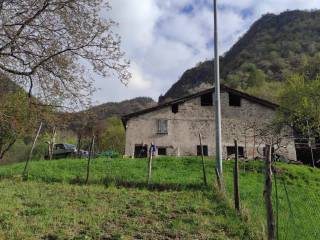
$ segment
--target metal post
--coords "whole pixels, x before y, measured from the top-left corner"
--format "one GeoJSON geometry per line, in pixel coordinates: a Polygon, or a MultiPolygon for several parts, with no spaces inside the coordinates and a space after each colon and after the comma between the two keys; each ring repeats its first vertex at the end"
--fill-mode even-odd
{"type": "Polygon", "coordinates": [[[221,115],[220,94],[220,82],[219,61],[218,41],[218,37],[217,4],[217,0],[213,0],[214,10],[214,61],[214,69],[215,77],[214,75],[215,85],[215,91],[214,95],[215,99],[215,112],[216,134],[216,151],[217,173],[219,174],[219,178],[223,178],[222,165],[222,157],[221,136],[221,115]]]}

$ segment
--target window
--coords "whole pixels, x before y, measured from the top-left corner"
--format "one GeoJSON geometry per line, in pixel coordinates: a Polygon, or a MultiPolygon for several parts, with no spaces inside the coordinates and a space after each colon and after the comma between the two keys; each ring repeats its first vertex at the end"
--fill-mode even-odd
{"type": "Polygon", "coordinates": [[[172,107],[172,111],[174,114],[178,113],[179,109],[179,105],[177,104],[173,104],[172,107]]]}
{"type": "MultiPolygon", "coordinates": [[[[266,147],[263,147],[263,156],[265,157],[267,153],[266,151],[266,147]]],[[[271,150],[271,155],[275,154],[274,153],[274,149],[275,150],[273,146],[271,150]]]]}
{"type": "Polygon", "coordinates": [[[65,149],[64,145],[62,144],[55,144],[54,149],[57,150],[61,149],[65,149]]]}
{"type": "Polygon", "coordinates": [[[146,158],[148,155],[148,145],[135,145],[134,157],[137,158],[146,158]]]}
{"type": "MultiPolygon", "coordinates": [[[[204,145],[202,146],[203,150],[203,154],[204,156],[208,156],[208,146],[206,145],[204,145]]],[[[197,147],[197,155],[200,156],[202,155],[201,148],[201,147],[199,144],[197,147]]]]}
{"type": "Polygon", "coordinates": [[[166,156],[167,154],[167,149],[164,147],[159,147],[158,150],[158,155],[161,156],[166,156]]]}
{"type": "Polygon", "coordinates": [[[209,94],[205,94],[201,96],[201,106],[212,106],[213,104],[213,94],[211,93],[207,93],[209,94]]]}
{"type": "Polygon", "coordinates": [[[157,121],[157,130],[158,134],[168,134],[168,121],[163,119],[161,119],[157,121]]]}
{"type": "Polygon", "coordinates": [[[235,106],[240,107],[241,105],[241,97],[237,95],[230,93],[229,94],[229,106],[235,106]]]}
{"type": "MultiPolygon", "coordinates": [[[[236,154],[236,150],[235,146],[227,146],[227,155],[228,157],[232,155],[235,155],[236,154]]],[[[238,156],[240,157],[244,157],[244,147],[238,146],[238,156]]]]}

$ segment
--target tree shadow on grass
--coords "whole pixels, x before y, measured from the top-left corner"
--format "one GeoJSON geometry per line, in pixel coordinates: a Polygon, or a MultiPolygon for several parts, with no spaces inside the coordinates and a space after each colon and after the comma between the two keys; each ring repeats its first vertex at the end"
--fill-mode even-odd
{"type": "MultiPolygon", "coordinates": [[[[153,191],[176,191],[193,190],[191,191],[207,190],[212,189],[208,186],[203,185],[205,184],[199,183],[155,183],[147,184],[147,182],[129,180],[125,179],[106,177],[106,178],[98,180],[90,180],[87,185],[97,185],[102,184],[106,186],[107,187],[111,186],[128,188],[131,189],[139,189],[144,190],[142,189],[153,191]]],[[[83,185],[85,185],[85,180],[79,177],[77,177],[69,181],[70,184],[83,185]]]]}
{"type": "Polygon", "coordinates": [[[107,187],[111,186],[135,189],[143,189],[153,191],[182,191],[189,190],[190,191],[208,190],[212,189],[212,186],[206,186],[200,181],[200,179],[198,183],[181,183],[155,182],[148,185],[147,182],[131,180],[120,178],[107,177],[98,179],[89,179],[88,183],[86,184],[85,180],[83,176],[77,176],[69,180],[53,177],[46,176],[44,177],[38,177],[30,176],[26,179],[22,179],[21,176],[17,177],[18,176],[0,176],[0,181],[6,179],[12,179],[16,180],[31,181],[41,182],[50,184],[55,183],[68,183],[73,185],[103,185],[107,187]]]}

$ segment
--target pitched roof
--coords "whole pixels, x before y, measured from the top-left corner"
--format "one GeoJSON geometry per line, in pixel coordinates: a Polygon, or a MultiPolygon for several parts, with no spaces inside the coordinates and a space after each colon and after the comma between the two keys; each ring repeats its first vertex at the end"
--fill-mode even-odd
{"type": "MultiPolygon", "coordinates": [[[[166,102],[150,108],[144,109],[140,111],[132,113],[122,116],[122,120],[124,124],[131,118],[148,113],[176,104],[184,103],[185,102],[191,99],[196,98],[205,94],[214,92],[214,88],[210,88],[203,91],[193,94],[182,97],[168,102],[166,102]]],[[[254,102],[274,110],[280,106],[276,104],[271,102],[251,95],[226,86],[225,85],[221,85],[221,91],[224,91],[239,96],[244,99],[246,99],[252,102],[254,102]]]]}

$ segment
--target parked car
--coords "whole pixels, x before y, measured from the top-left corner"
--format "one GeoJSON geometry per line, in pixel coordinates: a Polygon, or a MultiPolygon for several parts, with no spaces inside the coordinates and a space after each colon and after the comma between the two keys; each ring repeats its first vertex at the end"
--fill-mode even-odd
{"type": "MultiPolygon", "coordinates": [[[[76,145],[70,144],[59,143],[54,145],[53,154],[52,158],[56,159],[59,158],[63,158],[70,157],[76,154],[77,152],[76,145]]],[[[49,152],[45,157],[45,159],[49,159],[49,152]]]]}

